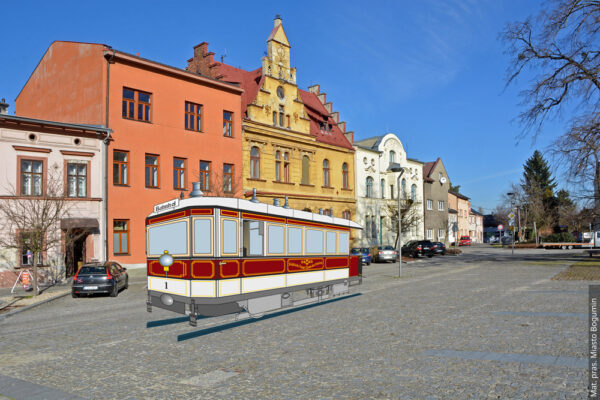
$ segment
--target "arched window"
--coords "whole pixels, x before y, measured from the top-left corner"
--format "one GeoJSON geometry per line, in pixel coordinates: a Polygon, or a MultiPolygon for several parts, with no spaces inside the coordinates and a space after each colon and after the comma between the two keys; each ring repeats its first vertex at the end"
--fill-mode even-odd
{"type": "Polygon", "coordinates": [[[371,177],[367,177],[366,180],[366,197],[371,198],[373,197],[373,185],[374,179],[371,177]]]}
{"type": "Polygon", "coordinates": [[[349,185],[348,178],[348,165],[347,163],[343,163],[342,168],[342,186],[344,189],[348,189],[349,185]]]}
{"type": "Polygon", "coordinates": [[[385,197],[385,180],[383,179],[381,179],[380,182],[381,198],[384,199],[385,197]]]}
{"type": "Polygon", "coordinates": [[[259,148],[255,146],[251,148],[250,157],[250,172],[251,178],[255,179],[259,179],[260,177],[260,153],[259,148]]]}
{"type": "Polygon", "coordinates": [[[284,154],[284,180],[285,182],[289,182],[290,181],[289,164],[289,154],[290,153],[286,152],[284,154]]]}
{"type": "Polygon", "coordinates": [[[275,155],[275,180],[277,181],[281,181],[281,152],[278,150],[275,155]]]}
{"type": "Polygon", "coordinates": [[[403,197],[406,197],[406,180],[404,179],[402,179],[401,184],[401,190],[403,197]]]}
{"type": "Polygon", "coordinates": [[[395,163],[395,153],[392,149],[389,153],[389,162],[391,163],[395,163]]]}
{"type": "Polygon", "coordinates": [[[413,202],[416,201],[416,195],[417,187],[414,183],[411,187],[411,199],[413,202]]]}
{"type": "Polygon", "coordinates": [[[328,187],[330,186],[330,173],[329,162],[326,158],[323,162],[323,186],[328,187]]]}
{"type": "Polygon", "coordinates": [[[304,184],[310,184],[309,172],[309,157],[305,154],[302,159],[302,178],[301,183],[304,184]]]}

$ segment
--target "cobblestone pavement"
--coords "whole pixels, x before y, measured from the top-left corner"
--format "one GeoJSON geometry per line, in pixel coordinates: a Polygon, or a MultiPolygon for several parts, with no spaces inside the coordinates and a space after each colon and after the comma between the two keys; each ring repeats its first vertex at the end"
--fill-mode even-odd
{"type": "MultiPolygon", "coordinates": [[[[580,256],[582,252],[518,250],[512,258],[509,250],[473,247],[460,256],[437,257],[403,265],[403,278],[396,279],[398,264],[373,264],[364,268],[364,284],[353,289],[362,295],[277,316],[178,342],[177,336],[234,321],[231,316],[199,320],[197,329],[183,322],[146,329],[147,321],[177,318],[175,314],[157,309],[150,315],[145,310],[145,284],[136,282],[116,298],[100,297],[74,299],[67,296],[0,322],[0,374],[88,399],[206,399],[210,398],[337,399],[372,399],[387,398],[442,399],[520,398],[535,399],[585,398],[587,381],[586,357],[587,345],[587,319],[580,316],[587,311],[587,282],[549,280],[580,256]]],[[[16,397],[0,387],[0,396],[16,397]]]]}

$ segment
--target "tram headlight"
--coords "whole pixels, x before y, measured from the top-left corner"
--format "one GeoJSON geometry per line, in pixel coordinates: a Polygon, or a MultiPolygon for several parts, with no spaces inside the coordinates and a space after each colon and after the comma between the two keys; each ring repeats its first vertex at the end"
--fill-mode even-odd
{"type": "Polygon", "coordinates": [[[167,294],[162,294],[160,297],[161,302],[165,305],[167,306],[171,306],[174,302],[174,300],[172,296],[167,294]]]}
{"type": "Polygon", "coordinates": [[[159,261],[165,272],[169,272],[169,267],[173,264],[174,260],[172,256],[169,254],[168,250],[164,250],[164,254],[160,256],[159,261]]]}

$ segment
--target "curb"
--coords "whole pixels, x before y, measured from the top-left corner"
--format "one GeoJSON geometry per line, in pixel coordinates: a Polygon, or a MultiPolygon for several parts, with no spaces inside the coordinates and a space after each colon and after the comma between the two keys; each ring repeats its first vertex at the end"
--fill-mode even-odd
{"type": "Polygon", "coordinates": [[[52,301],[66,296],[70,294],[70,290],[69,292],[59,294],[53,297],[48,298],[43,301],[20,308],[14,310],[4,314],[0,314],[0,321],[2,321],[16,314],[20,313],[38,306],[52,301]]]}

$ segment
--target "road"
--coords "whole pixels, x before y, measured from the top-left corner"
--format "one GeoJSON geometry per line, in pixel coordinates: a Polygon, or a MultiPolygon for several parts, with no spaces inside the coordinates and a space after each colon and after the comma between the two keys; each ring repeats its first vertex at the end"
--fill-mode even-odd
{"type": "Polygon", "coordinates": [[[373,264],[364,268],[364,284],[353,290],[361,295],[219,330],[234,319],[230,316],[200,320],[196,329],[183,322],[147,328],[146,322],[172,319],[179,316],[159,309],[150,314],[145,311],[145,283],[134,283],[117,297],[63,298],[0,321],[0,395],[16,398],[158,399],[261,398],[275,399],[320,398],[363,399],[367,398],[462,399],[501,398],[556,399],[586,398],[587,378],[587,282],[550,280],[580,256],[582,251],[516,250],[513,258],[509,251],[485,246],[467,248],[462,256],[441,256],[403,265],[403,278],[397,279],[397,264],[373,264]]]}

